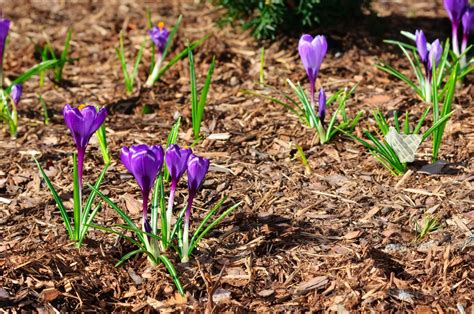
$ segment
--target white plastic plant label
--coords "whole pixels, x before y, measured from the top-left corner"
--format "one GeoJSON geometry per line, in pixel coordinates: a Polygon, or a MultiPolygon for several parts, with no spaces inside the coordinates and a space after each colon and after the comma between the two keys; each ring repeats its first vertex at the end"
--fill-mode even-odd
{"type": "Polygon", "coordinates": [[[390,127],[388,132],[385,137],[386,142],[391,146],[397,155],[401,162],[407,162],[409,163],[415,161],[415,154],[422,140],[422,135],[412,135],[414,134],[407,135],[403,134],[399,134],[394,127],[390,127]]]}

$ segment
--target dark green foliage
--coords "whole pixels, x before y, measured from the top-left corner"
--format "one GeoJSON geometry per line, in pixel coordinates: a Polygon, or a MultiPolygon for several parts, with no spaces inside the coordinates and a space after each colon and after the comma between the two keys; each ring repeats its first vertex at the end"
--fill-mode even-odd
{"type": "Polygon", "coordinates": [[[345,19],[352,20],[356,17],[361,15],[363,8],[368,8],[368,4],[371,0],[244,0],[211,0],[216,5],[221,6],[227,10],[226,14],[219,20],[218,24],[223,25],[237,21],[242,24],[243,29],[251,29],[254,37],[261,39],[275,38],[276,34],[296,32],[312,27],[319,23],[326,25],[333,25],[345,19]]]}

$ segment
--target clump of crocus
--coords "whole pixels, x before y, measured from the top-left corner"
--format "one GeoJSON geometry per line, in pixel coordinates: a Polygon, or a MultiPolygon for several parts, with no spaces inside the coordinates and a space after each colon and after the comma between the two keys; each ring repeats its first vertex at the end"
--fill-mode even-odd
{"type": "Polygon", "coordinates": [[[166,215],[167,226],[166,235],[166,239],[170,239],[171,231],[172,212],[173,210],[175,196],[177,185],[180,179],[187,170],[187,165],[188,159],[192,152],[191,148],[181,148],[175,144],[170,144],[166,152],[165,159],[167,168],[169,172],[171,180],[170,187],[170,193],[168,201],[168,205],[166,215]]]}
{"type": "Polygon", "coordinates": [[[425,36],[422,30],[416,30],[416,44],[418,53],[421,61],[425,68],[426,76],[428,79],[428,81],[431,81],[431,77],[432,73],[433,63],[437,66],[443,53],[443,49],[440,43],[439,39],[437,39],[432,43],[430,47],[428,47],[427,41],[425,36]]]}
{"type": "Polygon", "coordinates": [[[16,84],[11,87],[9,97],[0,89],[1,96],[0,105],[0,120],[4,120],[8,125],[10,134],[12,138],[15,138],[17,134],[18,124],[18,120],[17,107],[20,101],[22,93],[22,85],[16,84]]]}
{"type": "Polygon", "coordinates": [[[461,64],[462,67],[465,67],[466,63],[466,55],[464,54],[467,48],[468,38],[470,33],[474,28],[474,7],[469,7],[465,12],[462,17],[463,34],[461,48],[461,53],[463,54],[461,64]]]}
{"type": "Polygon", "coordinates": [[[77,108],[73,108],[68,104],[66,104],[63,109],[64,120],[71,133],[77,149],[78,171],[80,188],[82,186],[82,182],[84,158],[86,149],[91,137],[99,128],[103,123],[107,115],[106,108],[101,108],[98,112],[94,106],[90,106],[82,105],[77,108]]]}
{"type": "Polygon", "coordinates": [[[433,66],[437,67],[443,53],[443,49],[438,38],[428,47],[427,41],[425,36],[422,30],[417,30],[415,35],[416,37],[416,45],[420,60],[424,67],[425,71],[425,79],[424,83],[426,99],[427,102],[431,102],[431,86],[433,66]]]}
{"type": "MultiPolygon", "coordinates": [[[[133,220],[110,199],[93,186],[88,186],[94,191],[122,217],[126,224],[121,227],[134,233],[137,240],[111,229],[99,226],[94,227],[121,235],[138,248],[126,254],[117,262],[117,266],[138,253],[145,253],[153,266],[162,263],[167,269],[180,293],[185,293],[173,265],[167,256],[167,249],[171,247],[175,249],[183,262],[188,262],[190,256],[201,239],[216,225],[236,209],[242,203],[238,203],[223,211],[219,216],[209,223],[210,220],[223,204],[227,198],[222,198],[206,215],[189,240],[189,231],[191,211],[193,202],[209,168],[209,160],[204,158],[193,155],[190,148],[181,148],[169,139],[168,146],[165,154],[160,145],[136,145],[129,148],[123,147],[121,153],[121,159],[128,171],[132,173],[141,189],[143,201],[142,218],[142,231],[133,220]],[[187,172],[189,194],[186,207],[180,210],[173,225],[172,223],[172,213],[174,205],[174,197],[179,180],[187,172]],[[166,208],[166,201],[164,184],[166,175],[163,165],[163,160],[165,161],[171,180],[170,194],[168,200],[168,208],[166,208]],[[153,194],[149,215],[148,206],[149,194],[153,188],[153,194]],[[157,227],[160,220],[161,228],[157,227]]],[[[171,132],[177,132],[176,124],[171,132]]]]}
{"type": "Polygon", "coordinates": [[[197,192],[202,184],[207,173],[209,168],[209,161],[208,159],[191,154],[189,157],[187,164],[188,182],[188,193],[189,191],[188,201],[185,213],[183,231],[183,243],[181,259],[182,262],[185,263],[189,261],[189,227],[192,205],[197,192]]]}
{"type": "Polygon", "coordinates": [[[352,131],[355,127],[364,112],[360,110],[353,119],[349,119],[346,113],[345,106],[347,101],[352,95],[357,85],[349,90],[345,88],[338,90],[334,94],[327,98],[324,90],[321,85],[318,97],[318,110],[315,109],[315,90],[317,77],[324,59],[327,52],[328,46],[325,36],[319,34],[313,38],[311,35],[305,34],[300,39],[298,45],[298,50],[310,84],[309,98],[300,83],[294,84],[291,80],[287,79],[287,81],[297,98],[296,100],[289,95],[278,90],[274,89],[276,93],[279,93],[286,100],[282,100],[252,91],[245,91],[246,93],[262,97],[284,107],[297,116],[302,123],[316,130],[320,144],[328,143],[334,136],[342,130],[348,131],[352,131]],[[337,109],[330,116],[329,123],[325,124],[326,110],[334,101],[338,103],[337,109]]]}
{"type": "Polygon", "coordinates": [[[143,223],[142,224],[144,232],[151,232],[151,227],[148,221],[148,205],[149,195],[154,185],[156,178],[162,167],[163,163],[164,153],[162,147],[158,145],[154,145],[150,146],[142,144],[140,145],[136,145],[129,148],[123,147],[121,151],[121,160],[129,172],[132,173],[141,189],[143,203],[142,214],[143,223]]]}
{"type": "MultiPolygon", "coordinates": [[[[62,217],[70,239],[76,242],[77,247],[81,246],[86,236],[88,229],[94,218],[100,209],[100,205],[98,205],[92,210],[93,203],[96,195],[96,190],[91,192],[83,206],[82,199],[83,166],[86,148],[92,135],[99,130],[103,130],[104,134],[98,136],[103,138],[99,141],[101,145],[105,145],[104,149],[101,148],[102,153],[108,153],[106,146],[104,126],[103,125],[107,112],[105,108],[97,109],[93,106],[88,106],[82,105],[78,108],[74,108],[67,104],[63,107],[63,114],[65,122],[71,133],[77,149],[77,154],[73,154],[73,212],[72,225],[70,219],[69,214],[50,180],[37,160],[33,157],[47,185],[50,190],[62,217]]],[[[107,162],[94,186],[97,190],[100,187],[109,163],[107,162]]],[[[104,160],[108,160],[108,156],[104,156],[104,160]]]]}
{"type": "Polygon", "coordinates": [[[156,47],[157,54],[157,58],[154,66],[152,72],[146,82],[144,86],[151,87],[156,80],[158,76],[163,58],[163,54],[167,43],[169,39],[170,34],[167,28],[165,27],[163,22],[159,22],[158,26],[154,26],[152,29],[148,30],[148,35],[149,33],[151,39],[156,47]]]}
{"type": "Polygon", "coordinates": [[[461,54],[459,52],[458,35],[458,30],[461,19],[467,7],[467,0],[444,0],[444,6],[448,14],[451,21],[452,29],[452,41],[453,51],[457,57],[461,54]]]}
{"type": "Polygon", "coordinates": [[[0,19],[0,87],[4,86],[3,85],[3,60],[5,49],[6,40],[8,36],[10,25],[10,20],[6,19],[0,19]]]}
{"type": "Polygon", "coordinates": [[[320,68],[327,51],[327,42],[325,36],[319,35],[313,38],[311,35],[305,34],[300,38],[298,46],[298,50],[301,58],[309,80],[310,84],[310,94],[311,104],[314,109],[314,101],[315,85],[320,68]]]}

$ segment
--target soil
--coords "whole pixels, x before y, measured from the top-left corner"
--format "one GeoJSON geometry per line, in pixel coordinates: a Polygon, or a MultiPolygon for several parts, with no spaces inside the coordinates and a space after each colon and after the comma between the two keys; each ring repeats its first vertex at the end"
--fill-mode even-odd
{"type": "MultiPolygon", "coordinates": [[[[34,57],[34,43],[45,43],[45,35],[60,50],[69,26],[74,29],[71,46],[74,63],[64,67],[64,82],[58,85],[48,80],[42,89],[36,76],[26,83],[19,110],[19,134],[13,141],[4,130],[0,135],[0,306],[3,312],[29,311],[46,312],[92,311],[281,312],[366,312],[472,313],[473,270],[474,182],[472,157],[474,149],[473,76],[468,77],[455,94],[454,114],[446,129],[440,156],[447,164],[438,173],[422,170],[432,153],[429,140],[417,152],[417,160],[404,177],[394,177],[356,142],[342,135],[323,147],[315,141],[315,131],[302,125],[296,117],[282,107],[242,93],[242,89],[258,89],[260,47],[265,46],[265,83],[289,94],[286,78],[308,84],[296,47],[298,36],[260,44],[235,25],[220,29],[214,24],[222,12],[209,4],[192,1],[66,1],[27,1],[2,2],[2,13],[13,21],[4,67],[9,80],[38,62],[34,57]],[[58,211],[31,157],[35,155],[57,188],[67,207],[72,208],[72,154],[76,149],[60,114],[64,104],[97,104],[108,108],[107,135],[113,161],[101,189],[139,222],[139,188],[119,160],[120,147],[140,143],[163,144],[178,113],[183,121],[178,144],[192,144],[188,62],[184,60],[173,66],[150,91],[138,87],[132,96],[126,96],[119,62],[115,54],[119,31],[124,29],[129,60],[134,57],[146,34],[146,7],[152,11],[154,23],[163,20],[169,27],[181,13],[184,20],[170,55],[184,48],[186,41],[211,35],[195,53],[198,77],[201,86],[213,55],[217,62],[203,124],[204,140],[193,148],[199,154],[211,159],[211,170],[193,209],[192,228],[223,195],[228,195],[226,207],[243,200],[243,204],[203,240],[187,266],[172,257],[187,295],[180,296],[163,266],[151,267],[144,256],[136,256],[118,268],[113,265],[133,247],[117,236],[92,229],[84,246],[78,249],[69,241],[58,211]],[[420,223],[427,212],[436,216],[442,227],[418,240],[414,223],[420,223]],[[44,126],[37,94],[42,94],[49,108],[50,123],[44,126]],[[309,162],[308,170],[299,159],[295,144],[301,145],[309,162]],[[150,115],[140,113],[146,104],[154,111],[150,115]]],[[[398,50],[382,42],[384,38],[401,39],[400,30],[424,29],[429,41],[450,35],[450,25],[440,1],[374,1],[372,15],[331,28],[321,26],[308,32],[327,35],[330,49],[317,80],[329,93],[359,83],[356,94],[346,105],[350,116],[362,109],[366,112],[356,131],[374,127],[371,111],[380,107],[388,114],[408,110],[414,120],[427,107],[402,83],[376,69],[375,64],[382,61],[409,71],[409,65],[398,50]]],[[[94,138],[88,148],[85,168],[86,182],[94,182],[104,164],[94,138]]],[[[95,223],[110,226],[122,221],[111,208],[104,206],[95,223]]],[[[138,81],[146,81],[151,52],[146,48],[138,81]]],[[[177,199],[180,204],[186,201],[186,185],[182,179],[177,199]]]]}

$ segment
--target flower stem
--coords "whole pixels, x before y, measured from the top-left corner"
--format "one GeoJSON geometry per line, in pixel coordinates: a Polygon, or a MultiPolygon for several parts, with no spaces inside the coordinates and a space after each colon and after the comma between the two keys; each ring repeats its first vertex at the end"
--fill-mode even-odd
{"type": "Polygon", "coordinates": [[[166,215],[166,224],[167,228],[166,233],[166,238],[168,242],[171,242],[170,235],[171,237],[171,224],[174,201],[177,183],[173,181],[171,183],[169,200],[168,201],[168,205],[166,215]]]}
{"type": "Polygon", "coordinates": [[[79,190],[82,191],[83,181],[83,168],[85,153],[85,148],[78,148],[77,151],[77,161],[79,185],[79,190]]]}
{"type": "Polygon", "coordinates": [[[427,103],[431,103],[431,81],[429,77],[427,77],[425,81],[425,102],[427,103]]]}
{"type": "MultiPolygon", "coordinates": [[[[463,34],[462,42],[461,47],[461,53],[464,53],[467,47],[468,39],[468,34],[463,34]]],[[[461,69],[464,69],[466,66],[466,55],[463,55],[461,61],[461,69]]]]}
{"type": "MultiPolygon", "coordinates": [[[[143,191],[142,189],[142,197],[143,201],[142,212],[142,227],[143,231],[147,233],[151,233],[152,232],[151,227],[147,220],[148,204],[149,191],[143,191]]],[[[150,237],[149,235],[146,235],[143,237],[145,246],[147,251],[152,254],[155,259],[159,256],[159,249],[157,245],[156,240],[150,237]]],[[[154,266],[156,266],[156,262],[155,260],[148,257],[149,262],[154,266]]]]}
{"type": "Polygon", "coordinates": [[[459,51],[458,38],[458,23],[456,22],[452,22],[452,37],[453,51],[457,57],[458,56],[460,55],[459,51]]]}
{"type": "Polygon", "coordinates": [[[190,193],[184,219],[183,236],[183,243],[182,252],[181,263],[185,263],[189,262],[189,227],[191,211],[194,195],[190,193]]]}
{"type": "Polygon", "coordinates": [[[146,225],[147,227],[147,219],[148,205],[148,201],[149,191],[142,191],[143,206],[142,207],[142,218],[143,222],[142,224],[144,233],[145,232],[149,232],[151,230],[147,230],[146,225]]]}
{"type": "MultiPolygon", "coordinates": [[[[310,82],[310,97],[311,107],[313,111],[314,113],[315,111],[314,97],[315,91],[315,82],[310,82]]],[[[314,127],[314,122],[312,118],[311,119],[312,115],[309,116],[310,120],[310,127],[314,127]]]]}
{"type": "Polygon", "coordinates": [[[153,70],[151,74],[149,76],[145,84],[145,87],[152,87],[155,81],[157,80],[161,66],[162,60],[162,54],[160,53],[158,53],[157,58],[157,60],[153,68],[153,70]]]}

